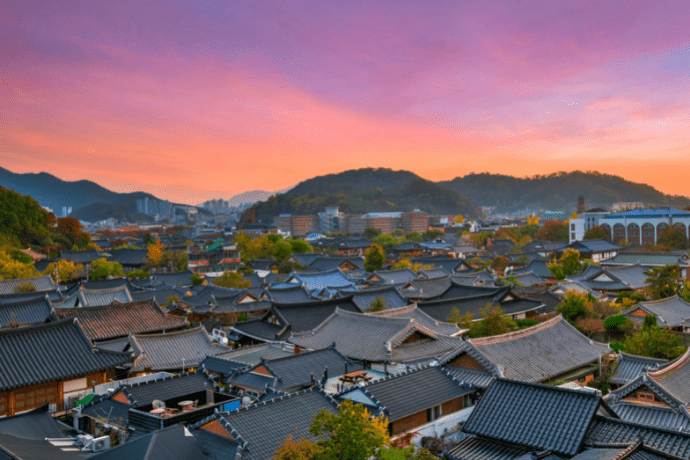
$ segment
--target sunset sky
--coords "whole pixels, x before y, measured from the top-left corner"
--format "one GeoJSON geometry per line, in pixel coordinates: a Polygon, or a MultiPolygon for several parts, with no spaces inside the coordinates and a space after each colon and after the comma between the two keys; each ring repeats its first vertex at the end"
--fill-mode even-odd
{"type": "Polygon", "coordinates": [[[410,170],[430,180],[441,180],[483,171],[523,176],[578,169],[611,173],[654,186],[667,193],[690,195],[690,2],[686,0],[593,0],[315,1],[169,1],[147,0],[30,2],[26,0],[0,1],[0,166],[15,172],[49,172],[65,180],[89,179],[116,191],[143,190],[176,202],[195,203],[255,189],[280,190],[313,176],[368,166],[410,170]]]}

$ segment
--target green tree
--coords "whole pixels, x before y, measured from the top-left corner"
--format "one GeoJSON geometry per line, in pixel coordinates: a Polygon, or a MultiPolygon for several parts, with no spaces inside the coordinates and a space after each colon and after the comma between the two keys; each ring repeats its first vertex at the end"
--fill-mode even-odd
{"type": "Polygon", "coordinates": [[[38,273],[35,269],[33,263],[29,264],[26,264],[13,260],[4,253],[0,253],[0,279],[15,279],[28,278],[38,276],[38,273]]]}
{"type": "Polygon", "coordinates": [[[151,275],[152,274],[148,271],[144,270],[134,270],[126,273],[126,277],[129,279],[134,279],[143,280],[148,279],[151,275]]]}
{"type": "Polygon", "coordinates": [[[604,228],[600,226],[594,226],[588,230],[584,234],[584,240],[610,239],[610,236],[604,228]]]}
{"type": "Polygon", "coordinates": [[[372,417],[363,405],[353,403],[346,399],[339,407],[339,413],[335,414],[324,409],[314,417],[312,425],[309,431],[313,436],[326,436],[325,439],[318,440],[317,444],[321,449],[320,460],[366,460],[376,455],[379,449],[386,447],[390,444],[390,438],[388,433],[387,420],[384,416],[372,417]]]}
{"type": "Polygon", "coordinates": [[[519,233],[521,237],[528,236],[532,241],[535,237],[540,228],[538,223],[529,223],[520,227],[519,228],[519,233]]]}
{"type": "Polygon", "coordinates": [[[405,234],[401,241],[408,242],[423,242],[424,238],[421,233],[417,232],[412,232],[405,234]]]}
{"type": "Polygon", "coordinates": [[[668,246],[672,250],[684,250],[688,249],[688,240],[685,233],[682,229],[671,226],[668,226],[660,232],[657,238],[657,245],[668,246]]]}
{"type": "Polygon", "coordinates": [[[56,262],[49,264],[44,273],[52,276],[55,282],[55,272],[57,268],[57,274],[60,282],[73,282],[85,276],[85,267],[81,264],[77,264],[67,260],[61,259],[56,262]]]}
{"type": "Polygon", "coordinates": [[[647,290],[651,299],[656,300],[671,297],[676,294],[680,286],[681,274],[680,266],[676,264],[669,264],[669,265],[658,267],[654,267],[644,272],[646,276],[647,290]]]}
{"type": "Polygon", "coordinates": [[[123,269],[121,264],[117,262],[111,262],[104,258],[93,261],[90,265],[91,271],[89,277],[90,279],[95,280],[107,279],[111,277],[116,278],[123,276],[123,269]]]}
{"type": "Polygon", "coordinates": [[[198,273],[195,273],[190,276],[190,282],[191,280],[193,286],[197,286],[202,284],[204,280],[198,273]]]}
{"type": "Polygon", "coordinates": [[[529,265],[529,264],[531,260],[528,255],[522,255],[518,257],[515,262],[516,264],[522,267],[529,265]]]}
{"type": "Polygon", "coordinates": [[[149,246],[157,243],[151,233],[147,232],[146,232],[143,237],[143,241],[144,245],[148,247],[149,246]]]}
{"type": "Polygon", "coordinates": [[[289,241],[291,248],[291,252],[300,254],[303,253],[309,253],[314,252],[314,248],[306,241],[301,239],[292,239],[289,241]]]}
{"type": "Polygon", "coordinates": [[[443,231],[435,229],[430,229],[432,230],[428,230],[422,234],[423,237],[425,241],[431,240],[436,238],[439,237],[445,236],[445,234],[443,231]]]}
{"type": "Polygon", "coordinates": [[[372,243],[380,246],[383,250],[385,254],[389,254],[392,250],[392,248],[400,244],[400,240],[391,235],[382,234],[377,236],[377,237],[373,239],[372,243]]]}
{"type": "Polygon", "coordinates": [[[392,232],[392,236],[396,237],[397,238],[401,238],[404,236],[404,232],[401,228],[397,228],[392,232]]]}
{"type": "Polygon", "coordinates": [[[373,244],[366,250],[365,254],[364,267],[366,271],[371,272],[375,271],[381,268],[385,260],[383,249],[379,244],[373,244]]]}
{"type": "Polygon", "coordinates": [[[240,274],[243,275],[250,275],[254,273],[254,270],[250,267],[246,265],[242,264],[240,264],[236,271],[240,274]]]}
{"type": "Polygon", "coordinates": [[[280,262],[278,268],[278,273],[283,274],[288,274],[294,271],[299,270],[305,270],[309,268],[308,266],[305,266],[297,262],[293,262],[289,260],[285,260],[280,262]]]}
{"type": "Polygon", "coordinates": [[[517,329],[517,324],[509,316],[505,315],[503,311],[499,305],[492,305],[488,303],[483,309],[480,309],[480,314],[482,321],[472,323],[469,334],[473,334],[469,337],[481,337],[498,335],[507,333],[513,330],[517,329]],[[472,326],[474,326],[474,332],[472,326]]]}
{"type": "Polygon", "coordinates": [[[629,318],[622,314],[618,314],[610,317],[605,320],[603,324],[607,332],[611,334],[618,335],[626,335],[632,332],[634,328],[634,324],[629,318]]]}
{"type": "Polygon", "coordinates": [[[557,313],[561,314],[566,320],[572,324],[579,320],[588,318],[592,316],[590,308],[588,307],[588,303],[590,300],[587,295],[581,294],[575,291],[567,291],[565,294],[561,303],[556,309],[557,313]]]}
{"type": "Polygon", "coordinates": [[[280,239],[274,243],[273,248],[272,254],[274,258],[277,262],[281,262],[287,259],[292,253],[292,247],[290,243],[282,239],[280,239]]]}
{"type": "Polygon", "coordinates": [[[376,228],[370,227],[368,227],[364,229],[364,235],[367,239],[372,240],[378,236],[382,234],[381,230],[376,228]]]}
{"type": "MultiPolygon", "coordinates": [[[[672,360],[684,354],[686,350],[681,344],[681,337],[661,328],[654,324],[644,328],[639,332],[631,336],[627,337],[623,343],[624,351],[631,354],[659,359],[663,359],[672,360]]],[[[647,317],[654,317],[651,314],[647,317]]]]}
{"type": "Polygon", "coordinates": [[[249,280],[244,281],[242,276],[236,272],[230,271],[225,271],[221,277],[213,281],[213,284],[217,286],[231,288],[246,289],[252,286],[249,280]]]}
{"type": "Polygon", "coordinates": [[[580,252],[571,248],[569,248],[564,251],[559,260],[559,262],[563,268],[563,272],[566,277],[572,275],[579,273],[581,270],[580,256],[580,252]]]}
{"type": "Polygon", "coordinates": [[[497,273],[502,274],[510,263],[510,261],[507,257],[501,256],[497,256],[491,260],[490,265],[493,270],[497,273]]]}
{"type": "Polygon", "coordinates": [[[370,313],[374,312],[378,312],[382,311],[386,309],[386,302],[382,295],[376,298],[371,302],[370,307],[366,312],[370,313]]]}

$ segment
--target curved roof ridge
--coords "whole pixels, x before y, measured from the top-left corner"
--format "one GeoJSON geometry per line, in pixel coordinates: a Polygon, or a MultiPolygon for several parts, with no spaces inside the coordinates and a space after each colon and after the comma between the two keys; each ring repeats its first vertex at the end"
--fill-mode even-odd
{"type": "Polygon", "coordinates": [[[649,377],[656,381],[665,379],[665,378],[669,377],[689,363],[690,363],[690,349],[688,349],[684,355],[670,365],[663,368],[657,371],[652,372],[648,372],[649,377]]]}
{"type": "MultiPolygon", "coordinates": [[[[402,324],[408,324],[411,320],[408,318],[392,318],[384,316],[376,316],[369,314],[353,312],[343,310],[337,309],[329,318],[333,317],[334,315],[341,316],[347,316],[359,318],[367,318],[368,321],[376,321],[392,323],[394,322],[398,322],[402,324]]],[[[327,319],[322,324],[322,325],[326,323],[327,319]]]]}
{"type": "Polygon", "coordinates": [[[484,298],[492,298],[499,294],[501,288],[497,288],[497,290],[493,292],[489,292],[482,294],[478,294],[470,296],[454,298],[422,301],[418,303],[427,306],[440,305],[444,303],[464,301],[467,300],[474,300],[484,298]]]}
{"type": "Polygon", "coordinates": [[[386,317],[393,316],[404,313],[413,312],[418,308],[416,304],[410,304],[412,305],[405,306],[398,308],[379,311],[375,312],[367,313],[367,315],[372,316],[386,317]]]}
{"type": "Polygon", "coordinates": [[[468,341],[474,345],[487,345],[504,342],[529,336],[554,326],[561,322],[563,319],[561,315],[559,315],[540,324],[522,330],[511,332],[497,336],[468,339],[468,341]]]}
{"type": "Polygon", "coordinates": [[[663,304],[673,300],[679,300],[684,303],[690,306],[690,303],[689,303],[683,299],[676,293],[676,294],[670,297],[665,298],[656,300],[642,301],[637,304],[640,305],[654,305],[663,304]]]}
{"type": "Polygon", "coordinates": [[[101,294],[105,293],[118,292],[124,290],[129,291],[125,283],[121,285],[113,287],[105,288],[101,288],[95,289],[89,288],[82,284],[79,291],[83,291],[89,294],[101,294]]]}
{"type": "Polygon", "coordinates": [[[162,334],[130,334],[130,337],[138,341],[144,338],[144,341],[148,341],[166,339],[173,337],[178,337],[188,335],[193,335],[198,333],[202,331],[208,337],[211,342],[210,337],[202,325],[198,327],[179,331],[169,332],[162,334]]]}
{"type": "Polygon", "coordinates": [[[61,312],[78,311],[93,311],[100,310],[121,308],[136,307],[143,305],[157,305],[154,298],[143,300],[123,303],[116,303],[105,305],[89,306],[83,307],[79,307],[59,308],[55,311],[61,312]]]}

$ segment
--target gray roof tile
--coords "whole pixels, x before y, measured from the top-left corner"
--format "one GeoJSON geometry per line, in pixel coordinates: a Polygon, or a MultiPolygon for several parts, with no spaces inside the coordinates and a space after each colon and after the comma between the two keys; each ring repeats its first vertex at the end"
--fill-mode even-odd
{"type": "Polygon", "coordinates": [[[129,303],[133,301],[130,292],[125,285],[113,288],[93,290],[95,289],[79,289],[77,292],[80,307],[94,307],[108,305],[115,303],[129,303]]]}
{"type": "Polygon", "coordinates": [[[21,284],[28,283],[33,284],[37,291],[51,291],[56,289],[56,286],[49,274],[42,276],[30,278],[16,279],[0,280],[0,294],[6,295],[7,294],[15,294],[17,289],[21,284]]]}
{"type": "Polygon", "coordinates": [[[135,354],[135,361],[131,368],[133,372],[143,371],[149,368],[154,371],[159,370],[178,369],[196,367],[208,356],[230,351],[227,347],[214,343],[202,326],[193,329],[163,334],[151,335],[131,335],[129,343],[135,354]]]}
{"type": "Polygon", "coordinates": [[[12,325],[19,325],[40,324],[52,317],[52,305],[46,296],[45,296],[20,301],[13,303],[0,304],[0,329],[8,327],[12,325]]]}
{"type": "Polygon", "coordinates": [[[131,353],[121,353],[102,350],[96,351],[81,329],[76,318],[41,325],[0,331],[0,391],[4,391],[44,383],[65,380],[108,369],[132,361],[131,353]]]}
{"type": "Polygon", "coordinates": [[[611,383],[623,385],[632,381],[650,369],[655,370],[669,362],[666,360],[656,359],[628,354],[619,352],[617,372],[610,380],[611,383]]]}
{"type": "Polygon", "coordinates": [[[686,320],[690,318],[690,304],[677,295],[669,298],[653,301],[649,301],[641,302],[634,306],[620,313],[626,315],[640,308],[647,313],[656,316],[658,325],[665,328],[681,326],[686,320]]]}
{"type": "Polygon", "coordinates": [[[521,445],[531,449],[548,450],[564,455],[575,455],[579,450],[591,420],[601,405],[601,398],[594,394],[542,385],[528,384],[511,380],[497,379],[492,383],[471,415],[464,428],[465,432],[502,441],[521,445]]]}

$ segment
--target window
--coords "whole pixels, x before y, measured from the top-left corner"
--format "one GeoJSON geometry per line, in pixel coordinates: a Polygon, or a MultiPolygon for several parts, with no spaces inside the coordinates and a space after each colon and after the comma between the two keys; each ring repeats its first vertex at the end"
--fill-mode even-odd
{"type": "Polygon", "coordinates": [[[645,401],[654,402],[655,400],[655,396],[653,393],[646,391],[639,391],[638,394],[638,398],[645,401]]]}
{"type": "Polygon", "coordinates": [[[442,413],[440,405],[427,409],[427,421],[432,421],[437,419],[441,417],[442,413]]]}

